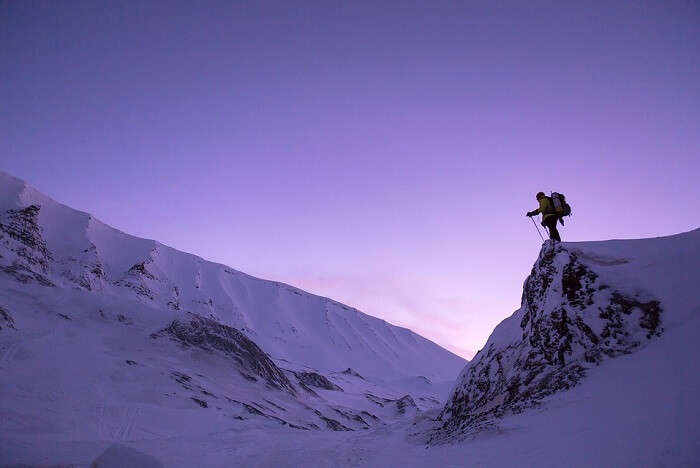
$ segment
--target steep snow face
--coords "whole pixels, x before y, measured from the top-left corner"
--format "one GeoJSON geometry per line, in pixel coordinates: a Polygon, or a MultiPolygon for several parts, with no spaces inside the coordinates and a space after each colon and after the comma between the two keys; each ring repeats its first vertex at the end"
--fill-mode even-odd
{"type": "Polygon", "coordinates": [[[475,432],[508,414],[516,414],[541,402],[544,398],[579,384],[590,369],[619,356],[632,353],[650,345],[670,327],[681,326],[700,311],[700,297],[696,291],[700,266],[700,229],[691,232],[666,238],[585,243],[545,243],[529,277],[525,281],[521,308],[496,328],[485,346],[464,369],[440,416],[441,424],[433,437],[433,441],[442,441],[475,432]]]}
{"type": "Polygon", "coordinates": [[[91,216],[55,202],[19,180],[0,171],[0,270],[21,282],[61,288],[70,287],[139,301],[149,307],[177,312],[189,312],[209,318],[221,324],[239,329],[275,359],[282,359],[319,370],[333,371],[350,367],[366,376],[389,380],[422,375],[436,381],[452,380],[463,366],[464,360],[409,330],[396,326],[329,299],[313,295],[285,284],[257,279],[232,269],[171,248],[154,241],[134,237],[107,226],[91,216]]]}

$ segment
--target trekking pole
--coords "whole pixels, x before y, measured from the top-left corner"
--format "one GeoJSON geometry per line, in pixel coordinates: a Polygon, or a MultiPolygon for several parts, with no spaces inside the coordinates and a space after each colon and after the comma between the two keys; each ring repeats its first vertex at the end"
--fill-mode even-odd
{"type": "Polygon", "coordinates": [[[541,238],[544,243],[545,241],[542,235],[533,218],[531,217],[529,218],[532,220],[533,224],[536,228],[537,231],[541,238]]]}

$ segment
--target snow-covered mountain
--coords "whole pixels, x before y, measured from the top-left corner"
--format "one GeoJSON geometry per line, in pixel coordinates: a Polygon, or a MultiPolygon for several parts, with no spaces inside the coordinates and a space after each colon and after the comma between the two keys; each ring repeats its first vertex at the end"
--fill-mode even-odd
{"type": "Polygon", "coordinates": [[[440,405],[465,361],[423,337],[339,303],[281,283],[262,280],[152,241],[130,236],[104,224],[89,215],[57,203],[15,178],[0,172],[0,463],[56,463],[60,452],[78,440],[86,441],[87,450],[79,450],[78,462],[87,464],[110,444],[127,440],[155,441],[176,437],[201,437],[213,431],[232,431],[234,439],[247,431],[336,432],[365,431],[386,426],[440,405]]]}
{"type": "MultiPolygon", "coordinates": [[[[633,385],[639,390],[663,398],[661,389],[668,393],[668,386],[677,387],[667,397],[689,392],[697,396],[698,384],[697,372],[684,368],[689,356],[700,357],[700,339],[688,336],[687,330],[697,330],[700,314],[700,229],[667,238],[581,243],[545,243],[525,284],[520,309],[496,327],[485,346],[463,370],[440,416],[439,426],[432,438],[433,442],[459,440],[498,425],[502,418],[523,413],[534,407],[546,406],[556,396],[560,404],[567,399],[567,391],[580,385],[593,394],[594,403],[606,407],[613,403],[625,406],[618,391],[593,379],[595,383],[587,384],[588,375],[595,376],[614,361],[628,358],[616,367],[625,382],[623,388],[633,385]],[[658,362],[670,358],[665,364],[672,371],[658,372],[658,362]]],[[[674,401],[661,400],[655,403],[660,407],[639,409],[655,415],[646,425],[666,428],[677,434],[676,424],[687,424],[681,430],[697,435],[700,422],[699,406],[682,397],[674,401]],[[686,414],[678,419],[659,418],[659,412],[680,410],[684,404],[686,414]]],[[[619,442],[632,423],[627,412],[606,415],[599,423],[617,429],[619,442]]]]}
{"type": "Polygon", "coordinates": [[[153,308],[190,312],[241,330],[273,357],[327,371],[351,368],[366,376],[387,379],[422,375],[436,381],[453,379],[463,365],[464,360],[405,328],[398,327],[327,298],[316,296],[285,284],[258,279],[232,269],[171,248],[155,241],[133,237],[103,224],[92,216],[60,204],[43,195],[22,181],[0,172],[0,222],[2,238],[0,244],[0,269],[20,282],[62,288],[77,288],[95,293],[134,299],[153,308]]]}
{"type": "Polygon", "coordinates": [[[496,327],[485,346],[469,364],[419,336],[345,306],[283,284],[261,280],[151,241],[128,236],[82,213],[56,203],[16,179],[0,173],[0,464],[110,467],[269,466],[531,466],[544,467],[697,466],[700,461],[700,375],[697,362],[700,351],[700,230],[663,238],[572,243],[545,243],[524,286],[521,308],[496,327]]]}

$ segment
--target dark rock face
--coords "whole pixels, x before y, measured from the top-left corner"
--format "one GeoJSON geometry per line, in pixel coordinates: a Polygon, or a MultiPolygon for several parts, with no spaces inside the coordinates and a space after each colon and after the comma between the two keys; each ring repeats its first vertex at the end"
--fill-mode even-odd
{"type": "Polygon", "coordinates": [[[410,395],[406,395],[396,401],[397,411],[401,414],[406,414],[407,410],[412,409],[418,412],[418,407],[413,399],[410,395]]]}
{"type": "Polygon", "coordinates": [[[585,377],[587,368],[601,363],[604,359],[630,353],[664,331],[660,328],[662,308],[657,300],[624,293],[599,282],[599,275],[580,259],[577,252],[569,250],[561,244],[547,242],[525,283],[521,309],[520,335],[498,338],[499,326],[487,344],[466,367],[455,390],[440,415],[441,425],[432,436],[432,441],[443,441],[476,431],[508,413],[518,413],[537,404],[545,397],[576,385],[585,377]]]}
{"type": "Polygon", "coordinates": [[[370,393],[366,393],[365,396],[368,400],[377,405],[381,407],[385,407],[385,404],[393,402],[394,400],[389,399],[377,396],[370,393]]]}
{"type": "Polygon", "coordinates": [[[367,429],[371,426],[362,418],[362,416],[350,410],[337,408],[332,408],[335,412],[345,419],[349,421],[354,424],[359,424],[361,429],[367,429]]]}
{"type": "Polygon", "coordinates": [[[149,286],[150,283],[159,282],[158,278],[148,269],[148,265],[154,261],[150,257],[149,260],[133,265],[122,278],[114,283],[115,285],[131,289],[140,297],[153,301],[155,300],[155,294],[149,286]]]}
{"type": "Polygon", "coordinates": [[[192,315],[188,322],[174,321],[166,328],[157,333],[151,334],[153,338],[168,336],[186,346],[192,346],[212,352],[218,351],[234,359],[237,364],[242,375],[250,380],[261,378],[273,387],[296,395],[296,393],[291,383],[285,375],[263,351],[252,341],[236,329],[203,317],[192,315]]]}
{"type": "Polygon", "coordinates": [[[2,307],[0,307],[0,331],[3,327],[12,329],[16,329],[12,315],[6,310],[2,307]]]}
{"type": "Polygon", "coordinates": [[[365,393],[365,398],[366,398],[373,403],[381,407],[386,407],[387,405],[394,406],[399,414],[405,414],[409,409],[417,412],[420,410],[413,399],[410,395],[405,395],[399,399],[390,399],[374,395],[370,393],[365,393]]]}
{"type": "Polygon", "coordinates": [[[45,243],[38,221],[40,206],[36,205],[31,205],[17,210],[8,210],[0,216],[0,241],[14,258],[3,258],[0,262],[0,270],[11,275],[17,280],[23,282],[29,282],[33,281],[46,286],[54,286],[48,278],[52,256],[45,243]]]}
{"type": "Polygon", "coordinates": [[[344,391],[341,387],[335,384],[322,375],[314,372],[299,372],[295,374],[300,383],[306,385],[333,391],[344,391]]]}
{"type": "Polygon", "coordinates": [[[365,420],[370,420],[376,423],[383,424],[384,424],[380,418],[375,415],[370,413],[366,411],[361,411],[360,414],[361,415],[365,417],[365,420]]]}
{"type": "Polygon", "coordinates": [[[313,410],[316,414],[326,425],[330,429],[334,431],[352,431],[352,429],[344,425],[335,419],[329,418],[324,415],[318,410],[313,410]]]}
{"type": "Polygon", "coordinates": [[[208,403],[204,400],[203,400],[193,397],[190,398],[201,407],[204,408],[208,408],[208,403]]]}
{"type": "Polygon", "coordinates": [[[57,258],[47,247],[39,221],[41,210],[40,205],[31,205],[21,209],[9,210],[0,215],[0,245],[5,251],[0,256],[0,270],[11,275],[17,280],[25,283],[34,282],[47,286],[54,286],[54,281],[66,280],[76,287],[91,291],[101,289],[102,283],[106,276],[103,267],[98,259],[95,245],[90,243],[89,247],[66,258],[57,258]]]}
{"type": "Polygon", "coordinates": [[[365,380],[360,374],[351,368],[348,368],[340,373],[352,376],[365,380]]]}

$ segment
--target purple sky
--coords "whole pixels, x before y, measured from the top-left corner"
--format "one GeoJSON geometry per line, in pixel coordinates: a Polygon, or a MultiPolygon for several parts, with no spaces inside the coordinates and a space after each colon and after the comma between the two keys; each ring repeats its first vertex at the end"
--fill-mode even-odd
{"type": "Polygon", "coordinates": [[[146,237],[265,278],[281,280],[355,306],[368,313],[408,327],[467,357],[483,345],[493,327],[519,306],[522,284],[542,243],[524,212],[536,208],[536,191],[563,190],[574,207],[574,216],[561,233],[566,241],[667,235],[700,227],[700,5],[699,1],[629,2],[393,2],[285,1],[273,2],[93,2],[0,2],[0,168],[24,179],[57,200],[83,210],[124,231],[146,237]]]}

